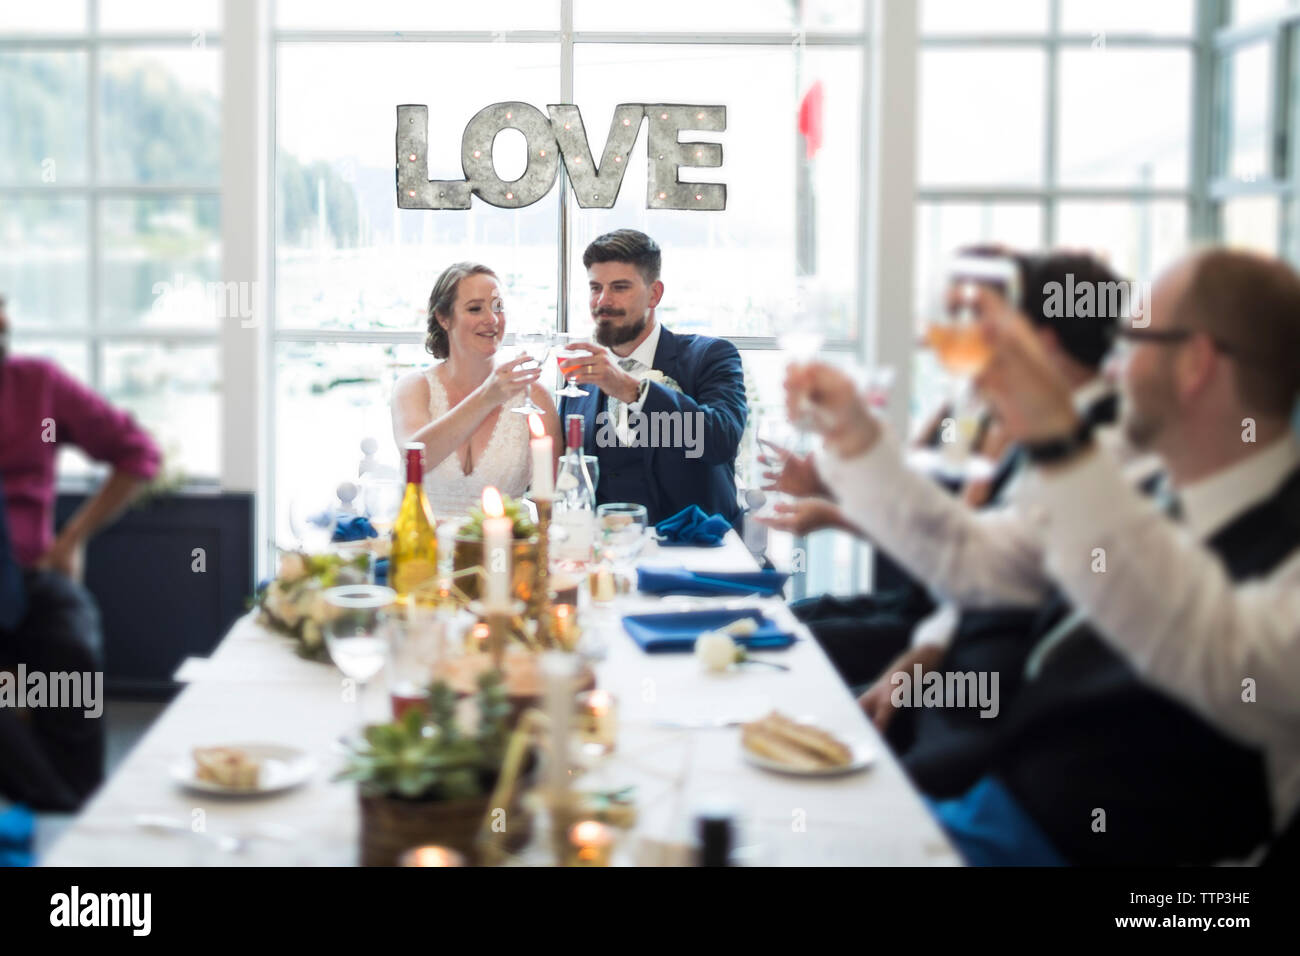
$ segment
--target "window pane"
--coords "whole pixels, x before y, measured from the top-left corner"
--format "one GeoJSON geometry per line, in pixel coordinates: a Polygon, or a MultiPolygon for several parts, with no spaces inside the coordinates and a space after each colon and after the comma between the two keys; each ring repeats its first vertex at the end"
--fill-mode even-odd
{"type": "Polygon", "coordinates": [[[479,0],[473,3],[449,3],[424,0],[367,0],[363,4],[353,0],[277,0],[277,26],[282,29],[361,30],[403,31],[464,30],[512,31],[519,30],[559,30],[559,0],[479,0]]]}
{"type": "Polygon", "coordinates": [[[396,468],[400,461],[392,432],[389,402],[396,379],[410,369],[424,367],[435,361],[420,346],[279,342],[275,352],[275,481],[276,539],[284,545],[293,542],[287,518],[293,497],[314,489],[333,489],[342,481],[355,480],[362,453],[359,446],[365,437],[378,440],[378,461],[396,468]]]}
{"type": "Polygon", "coordinates": [[[38,3],[7,3],[0,19],[0,33],[39,33],[52,32],[63,33],[84,31],[86,27],[86,0],[42,0],[38,3]]]}
{"type": "Polygon", "coordinates": [[[1152,279],[1187,249],[1187,207],[1185,203],[1173,201],[1141,202],[1117,201],[1061,202],[1058,212],[1057,246],[1087,250],[1104,258],[1122,277],[1137,280],[1152,279]]]}
{"type": "Polygon", "coordinates": [[[1137,33],[1190,35],[1194,31],[1195,3],[1191,0],[1163,0],[1135,3],[1130,0],[1063,0],[1062,29],[1064,33],[1085,33],[1097,37],[1106,33],[1137,33]]]}
{"type": "Polygon", "coordinates": [[[219,348],[210,344],[133,343],[104,345],[104,394],[110,401],[132,412],[143,427],[148,428],[164,453],[166,470],[182,474],[186,479],[215,478],[219,473],[219,348]]]}
{"type": "Polygon", "coordinates": [[[1002,48],[973,50],[926,50],[921,53],[919,164],[921,185],[929,186],[962,184],[1039,186],[1043,180],[1045,57],[1041,51],[1002,48]]]}
{"type": "Polygon", "coordinates": [[[218,50],[193,47],[171,48],[104,49],[102,56],[101,103],[101,176],[109,182],[218,184],[220,180],[220,56],[218,50]]]}
{"type": "Polygon", "coordinates": [[[89,320],[86,312],[88,277],[87,207],[84,200],[23,198],[0,201],[0,292],[7,298],[9,314],[17,329],[59,326],[84,326],[89,320]]]}
{"type": "Polygon", "coordinates": [[[167,198],[133,200],[107,199],[102,202],[101,320],[105,325],[214,327],[218,318],[251,318],[238,310],[252,304],[246,291],[241,304],[237,290],[233,303],[219,284],[220,264],[219,200],[215,198],[167,198]]]}
{"type": "MultiPolygon", "coordinates": [[[[288,44],[279,50],[276,315],[281,327],[406,329],[423,333],[428,295],[438,274],[450,263],[469,259],[490,265],[505,282],[507,315],[535,317],[555,315],[558,199],[554,193],[521,210],[498,209],[474,198],[472,211],[397,210],[394,181],[396,104],[429,104],[429,168],[432,178],[461,178],[460,145],[464,126],[482,106],[527,95],[541,110],[559,90],[559,45],[545,44],[288,44]],[[472,92],[462,78],[475,74],[472,92]]],[[[523,168],[523,149],[510,153],[505,136],[498,151],[498,167],[503,177],[523,168]]]]}
{"type": "Polygon", "coordinates": [[[856,328],[857,224],[861,51],[846,49],[793,50],[789,47],[627,46],[580,44],[575,50],[575,100],[580,104],[595,156],[601,155],[615,104],[638,101],[645,91],[644,76],[655,76],[654,95],[666,103],[727,104],[726,132],[682,132],[681,140],[721,142],[724,160],[722,167],[683,170],[681,179],[727,184],[726,211],[654,210],[646,208],[648,132],[644,128],[631,155],[616,205],[609,210],[571,208],[570,327],[580,331],[592,328],[582,252],[600,234],[619,227],[638,228],[655,238],[663,249],[663,279],[667,290],[657,314],[673,329],[715,335],[770,336],[783,331],[797,315],[817,324],[828,338],[851,338],[856,328]],[[797,127],[800,100],[794,89],[795,55],[801,55],[800,80],[806,90],[820,81],[825,115],[823,142],[810,163],[797,127]]]}
{"type": "Polygon", "coordinates": [[[1279,199],[1273,196],[1254,196],[1229,200],[1222,205],[1222,236],[1225,245],[1258,251],[1273,255],[1278,254],[1279,223],[1279,199]]]}
{"type": "Polygon", "coordinates": [[[1190,129],[1192,54],[1184,50],[1114,48],[1108,49],[1067,49],[1061,54],[1060,179],[1065,185],[1184,186],[1188,182],[1190,129]]]}
{"type": "Polygon", "coordinates": [[[811,0],[798,4],[783,0],[746,0],[742,10],[738,5],[722,3],[700,3],[693,0],[662,0],[654,4],[611,3],[606,0],[574,0],[574,25],[577,30],[602,31],[671,32],[697,32],[701,31],[742,32],[784,31],[800,27],[812,31],[854,32],[863,29],[863,0],[811,0]]]}
{"type": "Polygon", "coordinates": [[[7,52],[0,52],[0,141],[0,182],[43,184],[77,183],[86,178],[86,55],[80,52],[7,52]]]}
{"type": "Polygon", "coordinates": [[[198,42],[206,31],[220,28],[222,0],[135,0],[99,0],[99,21],[102,32],[177,32],[193,36],[198,42]]]}
{"type": "Polygon", "coordinates": [[[951,259],[964,247],[989,244],[1004,245],[1017,250],[1036,250],[1042,247],[1042,207],[1036,203],[982,203],[930,202],[917,204],[916,302],[918,333],[937,312],[951,259]]]}
{"type": "Polygon", "coordinates": [[[1258,43],[1234,53],[1224,63],[1224,99],[1229,109],[1226,150],[1226,175],[1237,180],[1252,181],[1269,176],[1270,172],[1267,144],[1268,116],[1271,109],[1271,49],[1269,43],[1258,43]]]}
{"type": "Polygon", "coordinates": [[[1232,9],[1231,22],[1235,24],[1246,24],[1260,21],[1300,5],[1296,0],[1232,0],[1231,5],[1232,9]]]}
{"type": "Polygon", "coordinates": [[[1046,33],[1049,25],[1048,14],[1050,0],[999,0],[995,2],[973,3],[969,0],[921,0],[921,29],[923,34],[938,33],[986,34],[1007,33],[1046,33]]]}

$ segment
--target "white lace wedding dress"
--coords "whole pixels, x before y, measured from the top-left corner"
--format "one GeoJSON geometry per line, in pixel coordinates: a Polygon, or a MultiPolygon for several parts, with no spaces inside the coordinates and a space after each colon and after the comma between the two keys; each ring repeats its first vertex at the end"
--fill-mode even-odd
{"type": "MultiPolygon", "coordinates": [[[[518,498],[526,492],[531,480],[530,435],[526,416],[512,412],[510,408],[522,401],[522,392],[518,400],[507,401],[499,413],[487,446],[468,474],[464,474],[458,454],[454,452],[425,474],[426,493],[436,519],[466,515],[470,508],[480,504],[484,487],[494,486],[503,494],[518,498]]],[[[450,409],[447,395],[434,366],[423,371],[429,386],[431,420],[437,420],[450,409]]]]}

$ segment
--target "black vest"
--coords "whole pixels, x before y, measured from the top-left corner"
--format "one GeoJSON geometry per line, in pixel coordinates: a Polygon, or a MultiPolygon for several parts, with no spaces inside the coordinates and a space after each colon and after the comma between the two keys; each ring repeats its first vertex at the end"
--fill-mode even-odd
{"type": "MultiPolygon", "coordinates": [[[[904,762],[926,791],[941,797],[962,792],[986,773],[998,776],[1066,857],[1081,864],[1205,864],[1246,856],[1271,836],[1272,813],[1262,753],[1225,737],[1189,709],[1148,684],[1093,630],[1085,626],[1061,643],[1045,661],[1039,674],[1010,699],[1003,693],[1000,717],[979,721],[967,719],[971,734],[949,736],[945,755],[920,743],[904,762]],[[1094,831],[1095,810],[1105,811],[1105,832],[1094,831]]],[[[1207,542],[1236,583],[1267,575],[1300,547],[1300,470],[1289,477],[1274,495],[1238,517],[1207,542]]],[[[1023,671],[1023,653],[1011,663],[1023,671]]]]}

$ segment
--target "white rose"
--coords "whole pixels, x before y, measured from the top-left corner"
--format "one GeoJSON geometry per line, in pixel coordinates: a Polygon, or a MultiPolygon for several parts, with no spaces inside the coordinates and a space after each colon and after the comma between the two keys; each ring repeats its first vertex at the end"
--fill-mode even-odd
{"type": "Polygon", "coordinates": [[[705,670],[716,672],[725,671],[737,659],[737,646],[729,634],[712,630],[700,635],[696,640],[694,650],[695,656],[705,670]]]}

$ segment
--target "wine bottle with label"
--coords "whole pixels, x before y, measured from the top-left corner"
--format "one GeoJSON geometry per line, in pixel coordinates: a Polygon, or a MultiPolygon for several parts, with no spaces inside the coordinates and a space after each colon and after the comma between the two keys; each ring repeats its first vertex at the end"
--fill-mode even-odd
{"type": "Polygon", "coordinates": [[[551,549],[552,556],[560,560],[583,562],[591,560],[595,523],[596,493],[594,483],[584,460],[583,443],[584,416],[577,414],[566,416],[566,452],[561,469],[556,479],[552,526],[558,533],[551,549]]]}
{"type": "Polygon", "coordinates": [[[392,532],[389,579],[401,603],[432,602],[437,598],[437,548],[436,525],[423,485],[424,469],[423,465],[424,443],[414,442],[405,445],[407,487],[392,532]]]}

